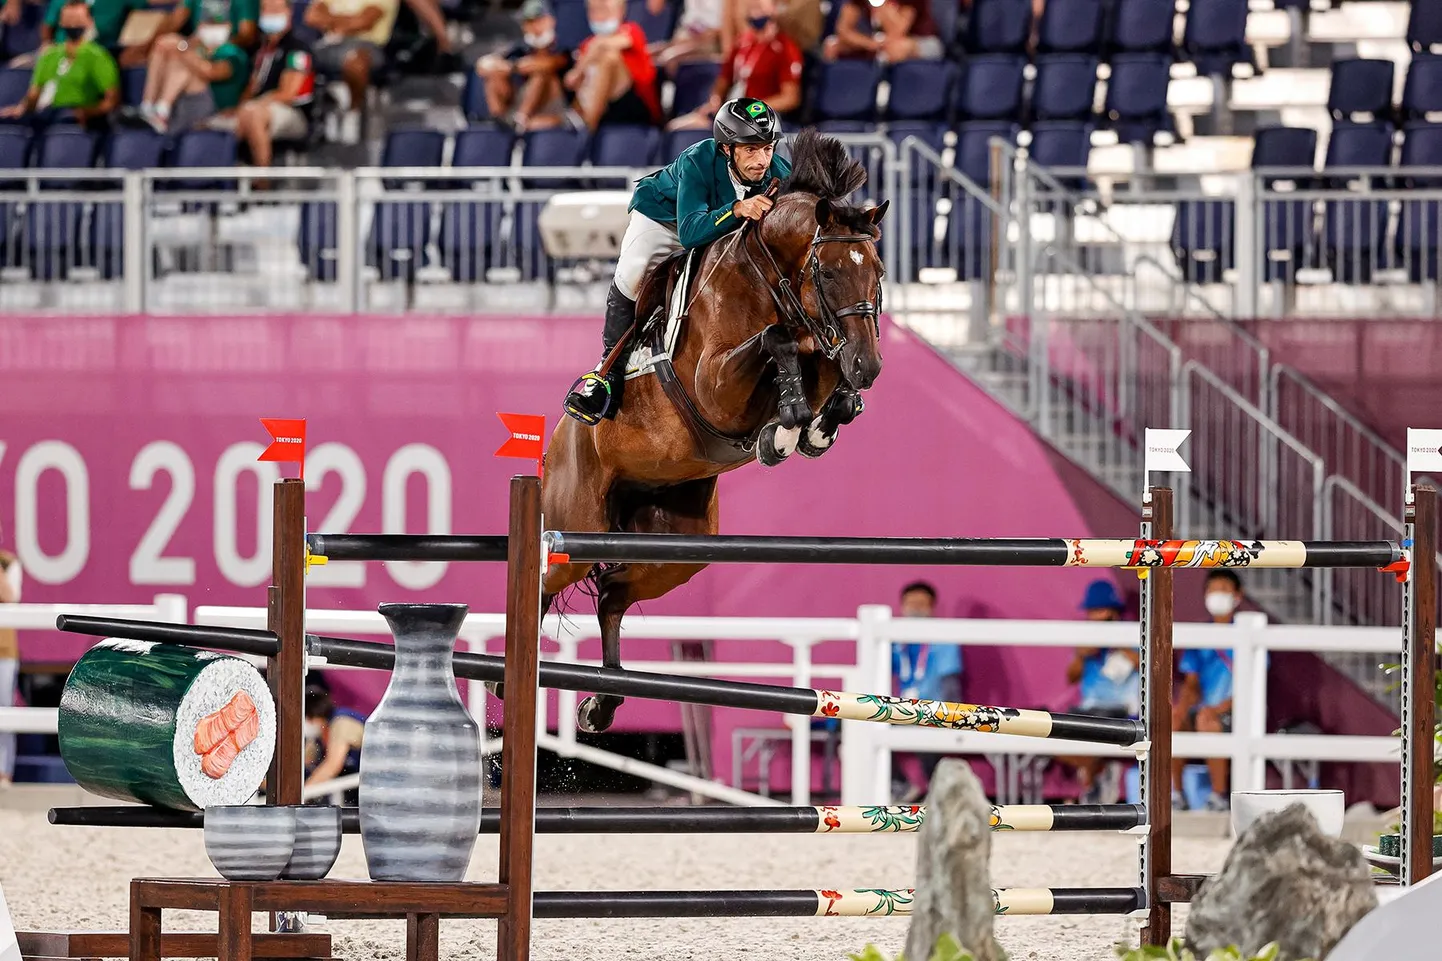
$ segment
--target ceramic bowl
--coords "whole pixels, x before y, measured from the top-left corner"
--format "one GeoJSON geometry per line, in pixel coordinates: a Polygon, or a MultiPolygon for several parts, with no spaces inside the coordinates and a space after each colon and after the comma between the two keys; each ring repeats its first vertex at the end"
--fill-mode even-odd
{"type": "Polygon", "coordinates": [[[1345,813],[1345,794],[1339,790],[1322,790],[1296,789],[1287,790],[1235,791],[1231,793],[1231,822],[1235,835],[1240,837],[1261,815],[1283,810],[1295,803],[1301,803],[1315,819],[1322,833],[1332,837],[1340,837],[1343,829],[1345,813]]]}
{"type": "Polygon", "coordinates": [[[212,863],[221,876],[230,880],[266,881],[277,879],[291,858],[296,839],[296,816],[294,808],[268,805],[230,805],[208,807],[204,813],[204,836],[206,851],[212,863]]]}
{"type": "Polygon", "coordinates": [[[320,880],[328,874],[338,857],[342,838],[341,808],[336,806],[308,805],[289,806],[295,817],[295,839],[290,859],[280,874],[280,878],[292,880],[320,880]]]}

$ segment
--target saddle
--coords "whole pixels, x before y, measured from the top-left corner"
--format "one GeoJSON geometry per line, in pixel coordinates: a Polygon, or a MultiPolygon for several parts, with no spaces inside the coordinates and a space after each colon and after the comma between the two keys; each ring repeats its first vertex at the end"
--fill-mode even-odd
{"type": "Polygon", "coordinates": [[[643,284],[638,304],[639,321],[626,354],[624,377],[628,380],[654,374],[663,391],[681,416],[700,454],[708,460],[727,467],[755,458],[759,430],[743,437],[727,434],[714,428],[699,412],[677,377],[671,361],[698,279],[699,268],[707,247],[674,252],[652,266],[643,284]]]}

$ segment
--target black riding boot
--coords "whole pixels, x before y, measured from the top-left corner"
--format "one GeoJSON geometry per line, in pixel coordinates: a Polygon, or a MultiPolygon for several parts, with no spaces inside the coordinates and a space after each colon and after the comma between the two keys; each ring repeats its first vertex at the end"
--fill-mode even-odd
{"type": "MultiPolygon", "coordinates": [[[[593,426],[606,417],[613,417],[620,408],[625,369],[625,358],[619,357],[604,376],[599,373],[600,365],[577,380],[564,402],[565,412],[585,425],[593,426]]],[[[636,303],[623,295],[613,283],[608,292],[603,335],[603,360],[635,323],[636,303]]]]}

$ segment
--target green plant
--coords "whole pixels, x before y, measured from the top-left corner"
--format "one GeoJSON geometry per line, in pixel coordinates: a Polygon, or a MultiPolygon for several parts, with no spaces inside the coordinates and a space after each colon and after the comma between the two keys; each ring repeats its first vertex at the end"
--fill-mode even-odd
{"type": "Polygon", "coordinates": [[[1123,961],[1275,961],[1281,951],[1279,945],[1274,942],[1262,948],[1260,952],[1254,955],[1245,955],[1235,946],[1214,950],[1204,959],[1199,959],[1185,947],[1182,937],[1173,937],[1166,947],[1154,946],[1129,949],[1120,945],[1117,949],[1118,957],[1123,961]]]}
{"type": "MultiPolygon", "coordinates": [[[[949,933],[944,933],[938,939],[928,961],[974,961],[973,955],[962,948],[956,938],[949,933]]],[[[873,944],[868,944],[861,954],[850,955],[850,961],[889,961],[884,953],[873,944]]],[[[904,955],[898,954],[892,961],[905,961],[904,955]]]]}

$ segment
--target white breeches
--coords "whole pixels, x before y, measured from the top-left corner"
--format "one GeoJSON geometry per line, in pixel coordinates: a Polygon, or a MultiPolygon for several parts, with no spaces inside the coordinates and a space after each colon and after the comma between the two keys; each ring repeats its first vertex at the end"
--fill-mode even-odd
{"type": "Polygon", "coordinates": [[[658,254],[673,252],[681,247],[677,233],[673,228],[656,222],[636,211],[631,211],[627,229],[622,240],[614,281],[619,291],[630,300],[636,300],[640,285],[648,267],[658,254]]]}

